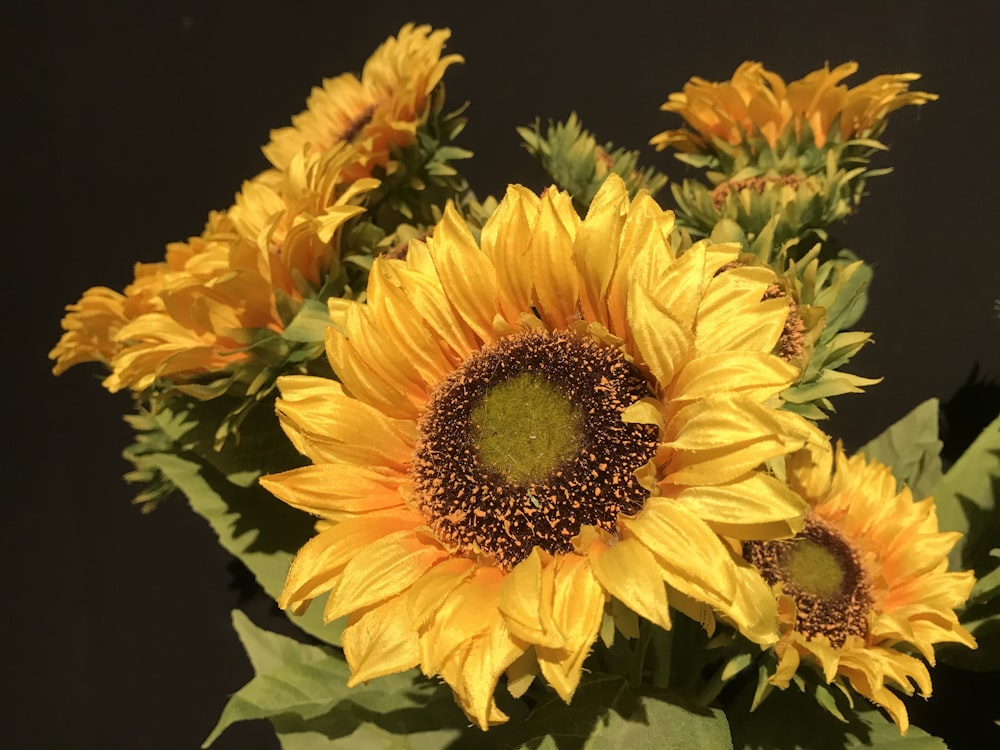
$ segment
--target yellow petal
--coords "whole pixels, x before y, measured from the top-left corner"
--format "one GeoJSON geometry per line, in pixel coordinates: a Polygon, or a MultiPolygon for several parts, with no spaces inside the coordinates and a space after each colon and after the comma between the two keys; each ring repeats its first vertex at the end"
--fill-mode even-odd
{"type": "Polygon", "coordinates": [[[444,290],[458,314],[483,343],[492,341],[493,331],[493,319],[497,311],[497,285],[496,272],[490,259],[480,250],[466,224],[450,202],[443,218],[435,228],[433,235],[427,242],[444,290]]]}
{"type": "MultiPolygon", "coordinates": [[[[612,280],[615,276],[619,253],[611,251],[619,246],[619,238],[627,217],[628,193],[621,178],[613,179],[609,176],[602,185],[591,202],[585,219],[577,231],[574,246],[574,252],[581,281],[580,300],[584,318],[610,327],[612,320],[608,312],[608,294],[612,280]]],[[[622,325],[625,321],[625,295],[621,294],[618,300],[622,309],[614,319],[622,325]]]]}
{"type": "Polygon", "coordinates": [[[324,616],[330,622],[357,609],[370,606],[402,592],[423,575],[426,570],[447,556],[448,552],[427,537],[409,530],[403,530],[383,537],[364,548],[344,567],[335,587],[330,594],[324,616]]]}
{"type": "Polygon", "coordinates": [[[556,557],[554,585],[553,619],[566,640],[564,648],[551,648],[540,646],[535,648],[541,670],[546,679],[565,702],[570,702],[581,677],[582,665],[596,638],[603,617],[605,592],[595,578],[586,559],[574,554],[556,557]]]}
{"type": "Polygon", "coordinates": [[[497,604],[504,574],[496,568],[478,567],[464,580],[450,592],[421,636],[421,666],[427,676],[439,672],[452,653],[469,644],[489,627],[500,615],[497,604]]]}
{"type": "Polygon", "coordinates": [[[565,638],[554,622],[552,612],[554,593],[554,567],[550,559],[543,565],[541,550],[536,547],[524,560],[513,567],[507,575],[500,590],[498,605],[506,620],[508,627],[513,634],[527,642],[554,647],[564,646],[565,638]]]}
{"type": "Polygon", "coordinates": [[[680,372],[671,387],[669,395],[672,402],[695,400],[703,398],[723,390],[740,393],[757,402],[762,402],[778,393],[793,382],[798,375],[798,369],[775,356],[765,352],[734,352],[726,351],[697,357],[689,361],[680,372]]]}
{"type": "Polygon", "coordinates": [[[300,605],[331,589],[344,567],[365,547],[381,537],[403,529],[412,529],[424,522],[419,514],[406,510],[391,510],[377,512],[338,523],[323,530],[307,542],[297,553],[290,567],[283,590],[277,603],[283,608],[300,605]]]}
{"type": "Polygon", "coordinates": [[[348,463],[327,463],[307,466],[278,474],[261,477],[259,481],[262,486],[287,504],[330,520],[345,520],[356,515],[389,508],[402,507],[403,501],[398,489],[405,478],[399,475],[389,475],[364,466],[348,463]]]}
{"type": "Polygon", "coordinates": [[[771,459],[797,450],[820,433],[795,414],[766,408],[746,398],[733,394],[718,394],[683,407],[668,420],[663,447],[670,452],[668,463],[662,470],[663,482],[677,484],[719,484],[731,481],[771,459]]]}
{"type": "Polygon", "coordinates": [[[639,286],[633,289],[628,301],[628,320],[630,332],[643,361],[662,388],[666,387],[694,353],[694,340],[690,331],[643,288],[639,286]]]}
{"type": "Polygon", "coordinates": [[[457,314],[447,297],[437,276],[436,270],[432,267],[430,273],[420,271],[418,260],[423,254],[417,251],[422,249],[426,252],[425,246],[418,242],[413,242],[407,258],[407,267],[394,269],[395,274],[422,322],[432,331],[434,338],[453,352],[454,363],[463,360],[480,347],[474,333],[457,314]]]}
{"type": "Polygon", "coordinates": [[[531,276],[536,297],[542,318],[550,328],[564,328],[574,319],[578,318],[579,279],[573,260],[573,241],[579,220],[567,194],[549,190],[541,199],[539,217],[531,237],[529,251],[531,276]]]}
{"type": "Polygon", "coordinates": [[[378,409],[345,394],[339,383],[329,379],[304,376],[285,376],[277,381],[283,397],[277,401],[278,416],[286,433],[298,449],[317,462],[350,462],[373,467],[384,467],[400,473],[406,473],[411,458],[416,435],[416,426],[412,421],[390,419],[378,409]]]}
{"type": "Polygon", "coordinates": [[[523,312],[530,310],[533,302],[529,245],[534,227],[538,219],[540,199],[534,193],[519,185],[509,185],[503,200],[487,221],[481,231],[481,241],[482,251],[492,262],[496,272],[500,309],[505,319],[510,323],[515,323],[523,312]]]}
{"type": "Polygon", "coordinates": [[[459,650],[442,666],[442,675],[453,688],[464,711],[485,731],[491,724],[506,721],[507,717],[497,707],[493,696],[500,675],[525,652],[525,645],[512,638],[505,626],[503,619],[497,616],[483,634],[473,640],[466,649],[459,650]]]}
{"type": "Polygon", "coordinates": [[[416,666],[419,662],[419,650],[417,637],[407,617],[402,599],[393,598],[380,605],[359,612],[351,617],[342,635],[342,646],[352,674],[347,684],[350,688],[377,677],[398,673],[416,666]]]}
{"type": "Polygon", "coordinates": [[[658,565],[649,550],[634,539],[623,539],[609,547],[600,542],[593,544],[588,551],[588,557],[595,576],[607,592],[639,615],[665,629],[670,629],[671,625],[666,593],[658,565]]]}
{"type": "Polygon", "coordinates": [[[688,486],[674,496],[673,502],[687,509],[710,525],[718,533],[738,539],[763,539],[790,535],[801,529],[802,519],[811,507],[800,496],[788,489],[786,485],[771,476],[761,473],[755,473],[725,484],[688,486]]]}
{"type": "Polygon", "coordinates": [[[618,523],[623,538],[631,537],[638,541],[658,558],[658,568],[662,578],[668,574],[671,585],[694,598],[711,603],[732,601],[735,597],[737,585],[733,556],[715,533],[700,519],[690,511],[676,504],[669,498],[656,497],[648,499],[643,509],[634,517],[621,516],[618,523]]]}

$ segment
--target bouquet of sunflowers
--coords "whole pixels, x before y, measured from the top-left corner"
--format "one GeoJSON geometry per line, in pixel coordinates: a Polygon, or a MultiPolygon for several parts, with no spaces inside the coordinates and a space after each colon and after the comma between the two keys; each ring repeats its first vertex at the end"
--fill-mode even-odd
{"type": "Polygon", "coordinates": [[[850,359],[872,339],[859,324],[873,271],[863,258],[838,244],[830,229],[857,209],[871,179],[889,171],[874,164],[890,113],[937,99],[910,87],[916,73],[881,75],[849,88],[856,64],[826,66],[790,83],[758,62],[743,62],[725,83],[693,78],[661,108],[683,122],[649,141],[690,165],[690,179],[671,185],[635,151],[599,140],[574,116],[516,130],[550,184],[540,195],[517,183],[478,195],[460,172],[464,107],[447,105],[443,80],[460,55],[445,52],[449,31],[408,24],[373,52],[360,73],[328,78],[262,149],[271,166],[243,184],[231,208],[210,213],[202,234],[168,245],[163,261],[138,263],[126,289],[91,288],[69,308],[52,355],[57,373],[87,361],[106,367],[105,388],[133,395],[135,441],[125,452],[143,512],[180,493],[300,629],[298,639],[267,632],[237,609],[232,622],[257,675],[226,702],[206,748],[233,722],[268,718],[284,748],[601,748],[944,747],[908,720],[909,695],[930,696],[935,661],[972,669],[1000,669],[1000,537],[996,533],[1000,417],[949,467],[941,465],[937,400],[928,400],[851,456],[822,427],[837,398],[878,383],[850,372],[850,359]]]}

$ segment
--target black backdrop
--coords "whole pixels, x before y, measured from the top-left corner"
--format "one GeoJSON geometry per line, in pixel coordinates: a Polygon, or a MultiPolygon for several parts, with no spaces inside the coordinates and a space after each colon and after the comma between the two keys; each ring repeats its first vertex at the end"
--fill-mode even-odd
{"type": "MultiPolygon", "coordinates": [[[[5,745],[14,748],[195,748],[209,732],[226,699],[252,675],[228,620],[231,609],[244,606],[258,623],[277,630],[286,625],[179,496],[148,517],[128,504],[133,492],[122,480],[128,398],[103,393],[98,370],[80,367],[56,379],[45,356],[58,337],[62,308],[92,285],[125,286],[135,260],[160,260],[164,243],[200,232],[208,209],[228,207],[242,180],[266,166],[259,150],[270,128],[285,125],[320,78],[359,68],[375,46],[409,20],[452,28],[451,49],[468,60],[445,75],[451,104],[472,101],[462,143],[477,155],[463,167],[477,192],[499,194],[508,181],[541,188],[543,176],[520,145],[513,127],[575,111],[597,135],[643,151],[648,161],[678,177],[681,164],[646,147],[648,137],[679,122],[657,107],[691,75],[723,80],[743,59],[757,59],[791,79],[822,65],[856,59],[862,67],[850,84],[884,72],[920,71],[920,87],[941,94],[939,102],[898,112],[884,137],[892,151],[876,162],[896,172],[872,181],[860,212],[838,230],[841,240],[876,266],[872,300],[862,325],[876,334],[851,371],[886,379],[863,396],[843,396],[827,429],[853,449],[926,398],[945,401],[950,448],[962,444],[967,425],[982,424],[997,412],[994,384],[1000,369],[1000,321],[990,319],[1000,283],[996,225],[1000,67],[995,56],[997,14],[987,2],[782,3],[717,0],[712,3],[469,3],[437,6],[383,1],[367,3],[2,3],[4,126],[3,234],[8,297],[3,370],[8,401],[2,540],[4,571],[2,634],[6,650],[5,745]]],[[[980,747],[971,734],[997,716],[996,673],[970,676],[940,668],[933,673],[941,696],[913,706],[914,718],[958,747],[980,747]]],[[[232,727],[215,748],[277,748],[266,723],[232,727]]]]}

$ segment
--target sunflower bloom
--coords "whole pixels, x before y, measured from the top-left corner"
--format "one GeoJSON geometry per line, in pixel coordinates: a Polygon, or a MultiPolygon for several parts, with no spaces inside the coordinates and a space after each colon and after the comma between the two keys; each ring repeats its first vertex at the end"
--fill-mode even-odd
{"type": "Polygon", "coordinates": [[[429,96],[450,65],[464,60],[457,54],[442,56],[442,51],[450,34],[448,29],[432,30],[430,26],[405,24],[396,37],[389,37],[373,54],[365,64],[360,79],[351,73],[324,80],[322,86],[313,89],[307,103],[307,109],[292,118],[292,125],[272,131],[270,141],[263,149],[265,156],[279,169],[285,169],[294,157],[305,148],[315,151],[323,151],[345,143],[355,146],[363,156],[347,175],[351,179],[369,176],[374,167],[384,167],[390,162],[390,148],[410,146],[415,140],[417,130],[428,112],[429,96]]]}
{"type": "Polygon", "coordinates": [[[881,75],[850,89],[840,82],[857,71],[857,62],[847,62],[831,70],[828,65],[788,84],[777,74],[764,68],[761,63],[748,61],[741,64],[729,81],[711,82],[694,76],[681,91],[670,94],[661,109],[679,114],[690,127],[665,131],[649,141],[660,150],[670,146],[686,152],[707,151],[714,137],[734,146],[756,137],[763,138],[773,150],[782,137],[791,132],[800,142],[807,126],[815,147],[822,148],[831,137],[842,140],[878,134],[890,112],[908,105],[919,105],[938,99],[934,94],[909,90],[909,83],[921,77],[914,73],[881,75]]]}
{"type": "Polygon", "coordinates": [[[347,220],[365,211],[356,198],[379,184],[369,177],[348,184],[343,171],[357,163],[358,153],[350,146],[342,145],[323,153],[300,153],[283,173],[272,169],[245,183],[229,213],[213,212],[202,235],[168,245],[165,262],[137,266],[136,279],[121,299],[93,292],[94,300],[83,311],[95,308],[97,298],[107,307],[114,301],[126,307],[117,318],[99,318],[73,311],[65,324],[72,327],[54,352],[59,362],[82,361],[89,351],[83,344],[94,340],[92,358],[107,362],[113,370],[103,384],[112,392],[127,388],[140,392],[161,378],[178,383],[234,370],[255,358],[250,346],[260,330],[281,334],[286,324],[279,311],[278,296],[286,304],[300,304],[307,296],[314,296],[339,265],[339,230],[347,220]],[[93,330],[100,326],[104,339],[94,338],[93,330]]]}
{"type": "Polygon", "coordinates": [[[775,276],[768,268],[722,268],[737,257],[737,247],[700,242],[676,258],[668,242],[674,219],[642,191],[630,202],[624,182],[614,175],[600,189],[585,220],[579,219],[568,194],[549,189],[541,197],[513,185],[476,240],[452,206],[427,241],[412,241],[404,259],[377,258],[370,276],[366,304],[332,299],[326,351],[340,382],[305,376],[284,376],[277,411],[288,436],[314,464],[260,480],[279,499],[319,516],[318,533],[297,553],[278,603],[297,612],[325,593],[327,621],[349,615],[342,642],[355,684],[416,666],[447,681],[467,716],[482,728],[506,720],[493,701],[497,681],[506,673],[508,690],[519,696],[539,672],[568,703],[605,616],[613,618],[622,634],[635,634],[636,615],[669,629],[669,605],[713,627],[716,614],[759,643],[774,643],[778,616],[771,591],[723,538],[758,539],[793,534],[808,506],[761,466],[823,440],[815,427],[795,414],[774,409],[777,394],[795,379],[798,369],[772,353],[789,314],[787,298],[763,299],[775,276]]]}
{"type": "Polygon", "coordinates": [[[818,665],[828,683],[841,676],[858,692],[882,707],[905,734],[909,724],[906,708],[890,687],[912,695],[915,684],[925,698],[931,694],[931,679],[923,661],[895,647],[910,646],[934,665],[934,643],[953,642],[976,648],[974,637],[960,625],[954,610],[966,600],[974,584],[973,572],[947,572],[947,555],[961,534],[940,533],[933,498],[915,502],[908,487],[898,491],[896,480],[888,467],[859,455],[847,458],[839,445],[835,457],[835,471],[831,482],[828,462],[804,462],[792,472],[793,484],[812,507],[803,530],[790,540],[744,542],[744,554],[776,589],[785,624],[782,636],[775,649],[779,665],[769,681],[784,689],[804,659],[818,665]]]}
{"type": "MultiPolygon", "coordinates": [[[[165,281],[175,274],[181,272],[192,257],[208,249],[209,245],[203,238],[197,238],[189,243],[174,243],[168,246],[165,260],[157,263],[135,263],[133,282],[121,293],[102,286],[88,289],[77,303],[67,306],[67,314],[62,321],[64,332],[60,340],[49,354],[49,358],[57,361],[52,371],[57,375],[76,365],[85,362],[99,362],[110,368],[124,347],[121,332],[133,321],[143,315],[162,312],[164,308],[158,295],[165,281]]],[[[223,230],[221,225],[225,220],[224,214],[213,212],[210,216],[203,237],[210,237],[223,230]]],[[[120,388],[113,377],[103,384],[114,392],[120,388]]]]}

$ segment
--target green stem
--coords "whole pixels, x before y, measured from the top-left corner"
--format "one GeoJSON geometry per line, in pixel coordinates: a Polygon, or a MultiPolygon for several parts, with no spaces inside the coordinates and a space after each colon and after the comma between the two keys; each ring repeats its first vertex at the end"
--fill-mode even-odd
{"type": "Polygon", "coordinates": [[[698,699],[701,704],[705,706],[711,705],[721,692],[726,683],[723,677],[723,673],[726,667],[725,661],[722,666],[717,669],[706,682],[699,691],[698,695],[698,699]]]}
{"type": "Polygon", "coordinates": [[[652,682],[655,687],[669,687],[670,683],[674,642],[674,631],[656,627],[653,632],[652,642],[654,659],[652,667],[652,682]]]}
{"type": "Polygon", "coordinates": [[[653,631],[653,624],[643,619],[640,625],[640,631],[637,645],[633,654],[632,670],[630,678],[630,682],[633,688],[637,688],[641,685],[646,655],[653,631]]]}

